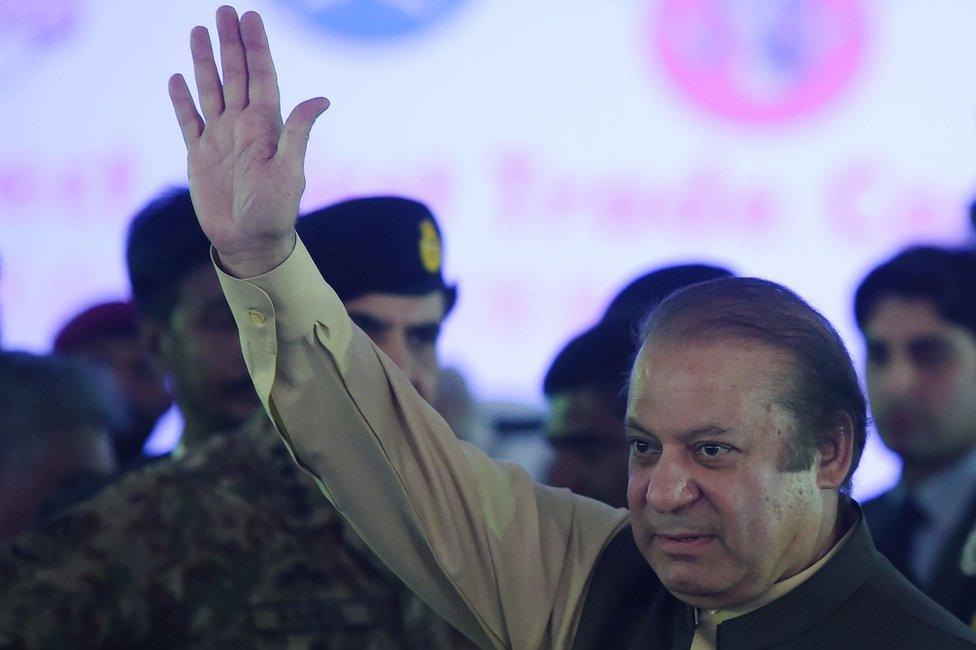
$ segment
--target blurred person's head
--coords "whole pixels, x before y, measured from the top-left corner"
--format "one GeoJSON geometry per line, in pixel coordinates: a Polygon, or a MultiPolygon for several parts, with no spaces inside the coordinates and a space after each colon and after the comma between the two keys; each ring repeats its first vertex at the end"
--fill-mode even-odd
{"type": "Polygon", "coordinates": [[[645,273],[632,280],[617,293],[606,308],[601,320],[624,320],[636,327],[650,311],[676,290],[693,284],[726,277],[730,277],[734,274],[728,268],[700,263],[686,263],[663,267],[645,273]]]}
{"type": "Polygon", "coordinates": [[[619,508],[626,504],[628,446],[625,433],[624,420],[626,409],[626,383],[636,350],[635,334],[628,328],[609,324],[599,324],[572,339],[556,356],[544,378],[543,388],[547,403],[546,438],[553,452],[553,460],[543,481],[549,485],[568,488],[578,494],[596,499],[619,508]]]}
{"type": "Polygon", "coordinates": [[[389,196],[376,196],[343,201],[312,212],[298,220],[297,231],[324,278],[336,292],[352,319],[407,376],[422,396],[431,403],[436,399],[440,369],[437,347],[442,323],[455,304],[457,293],[456,286],[446,284],[442,272],[443,244],[436,218],[424,204],[409,199],[389,196]]]}
{"type": "Polygon", "coordinates": [[[236,325],[221,288],[210,258],[210,243],[198,223],[187,188],[165,192],[145,206],[135,217],[129,227],[126,251],[127,266],[134,302],[139,312],[143,338],[151,358],[169,377],[174,396],[185,421],[184,441],[193,444],[214,433],[235,428],[255,412],[260,405],[244,362],[236,325]]]}
{"type": "Polygon", "coordinates": [[[575,337],[558,353],[546,374],[543,385],[548,411],[546,435],[554,454],[544,482],[620,507],[626,505],[628,447],[624,424],[627,382],[637,349],[637,328],[641,319],[671,293],[683,286],[732,275],[726,268],[695,263],[670,266],[647,272],[628,283],[610,302],[600,323],[575,337]]]}
{"type": "Polygon", "coordinates": [[[113,432],[113,445],[119,461],[123,463],[138,458],[145,442],[159,418],[169,407],[172,401],[162,373],[151,360],[140,339],[138,318],[134,306],[127,302],[107,302],[94,305],[73,316],[56,335],[53,348],[55,353],[78,358],[109,371],[124,404],[127,416],[125,426],[113,432]]]}
{"type": "Polygon", "coordinates": [[[54,356],[39,356],[23,352],[0,352],[0,420],[0,538],[7,538],[35,521],[47,502],[60,498],[61,493],[72,489],[75,483],[114,472],[117,467],[109,433],[125,421],[122,406],[108,384],[108,377],[81,361],[54,356]]]}
{"type": "Polygon", "coordinates": [[[864,444],[866,407],[856,373],[842,341],[829,322],[792,292],[771,282],[749,278],[725,278],[694,285],[674,293],[647,317],[630,382],[627,421],[631,449],[628,501],[636,543],[664,586],[682,601],[703,608],[727,608],[745,603],[768,591],[772,585],[809,567],[836,543],[848,524],[847,493],[864,444]]]}
{"type": "Polygon", "coordinates": [[[886,445],[903,458],[905,479],[911,482],[945,466],[976,445],[976,252],[917,245],[905,250],[873,269],[858,287],[855,298],[855,315],[867,349],[866,374],[870,404],[877,428],[886,445]]]}

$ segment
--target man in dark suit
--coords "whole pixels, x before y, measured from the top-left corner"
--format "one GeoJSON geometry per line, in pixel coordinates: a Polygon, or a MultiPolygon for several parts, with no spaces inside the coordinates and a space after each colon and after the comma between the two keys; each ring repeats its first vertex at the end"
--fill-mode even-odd
{"type": "Polygon", "coordinates": [[[976,523],[976,251],[913,246],[872,270],[856,291],[855,314],[867,346],[866,374],[871,408],[882,440],[903,460],[902,476],[896,487],[864,505],[864,512],[878,547],[915,584],[966,623],[972,623],[976,609],[976,548],[966,549],[976,523]]]}

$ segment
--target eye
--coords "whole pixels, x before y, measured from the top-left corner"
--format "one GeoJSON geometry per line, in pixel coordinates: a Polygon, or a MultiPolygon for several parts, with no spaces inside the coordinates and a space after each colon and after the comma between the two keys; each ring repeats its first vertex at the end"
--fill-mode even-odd
{"type": "Polygon", "coordinates": [[[727,446],[717,443],[705,442],[699,444],[694,451],[707,459],[716,459],[721,457],[728,453],[732,449],[727,446]]]}
{"type": "Polygon", "coordinates": [[[655,452],[656,450],[655,446],[649,441],[643,438],[637,437],[632,437],[627,439],[631,452],[634,456],[646,456],[655,452]]]}
{"type": "Polygon", "coordinates": [[[870,341],[867,346],[867,360],[869,364],[876,366],[882,366],[888,363],[889,352],[888,348],[885,344],[874,341],[870,341]]]}
{"type": "Polygon", "coordinates": [[[916,366],[923,368],[935,368],[942,364],[951,358],[952,354],[951,347],[943,341],[939,340],[924,340],[912,344],[909,347],[911,357],[916,366]]]}

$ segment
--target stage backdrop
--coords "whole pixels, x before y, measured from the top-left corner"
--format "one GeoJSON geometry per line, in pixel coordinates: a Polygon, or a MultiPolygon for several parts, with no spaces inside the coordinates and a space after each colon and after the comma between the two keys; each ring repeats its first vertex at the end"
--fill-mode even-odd
{"type": "MultiPolygon", "coordinates": [[[[539,383],[550,359],[566,338],[595,319],[610,296],[633,276],[664,263],[701,259],[783,282],[809,299],[837,324],[860,362],[861,346],[852,323],[851,292],[866,269],[908,242],[968,242],[966,206],[975,186],[976,4],[935,0],[615,0],[595,2],[448,0],[262,0],[239,8],[264,12],[287,109],[308,96],[324,94],[334,103],[312,133],[305,209],[359,193],[401,193],[429,201],[444,222],[447,274],[461,284],[460,303],[445,332],[445,361],[463,369],[481,398],[541,402],[539,383]]],[[[212,25],[214,4],[185,0],[152,3],[99,0],[0,0],[0,299],[4,347],[46,350],[62,319],[94,301],[126,295],[121,244],[128,219],[154,192],[185,180],[183,145],[165,92],[172,72],[191,73],[187,34],[194,24],[212,25]]],[[[891,459],[872,442],[856,487],[862,497],[886,486],[897,471],[891,459]]]]}

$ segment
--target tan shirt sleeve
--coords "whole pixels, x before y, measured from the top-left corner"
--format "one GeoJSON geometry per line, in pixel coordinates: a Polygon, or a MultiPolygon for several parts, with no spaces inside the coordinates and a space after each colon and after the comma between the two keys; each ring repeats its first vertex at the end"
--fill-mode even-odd
{"type": "Polygon", "coordinates": [[[483,647],[570,647],[591,570],[607,541],[627,523],[627,512],[536,483],[517,465],[493,461],[477,449],[456,439],[446,424],[416,392],[406,377],[349,319],[339,299],[322,279],[300,239],[291,255],[281,266],[258,278],[239,280],[217,270],[239,328],[245,360],[262,401],[295,460],[317,480],[324,493],[382,560],[439,613],[483,647]]]}

